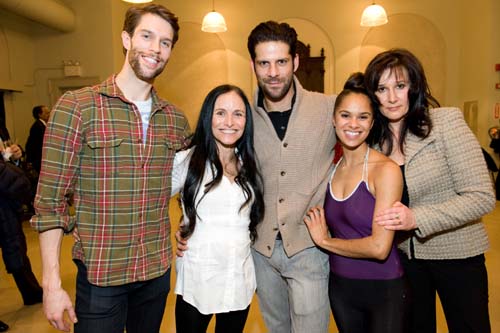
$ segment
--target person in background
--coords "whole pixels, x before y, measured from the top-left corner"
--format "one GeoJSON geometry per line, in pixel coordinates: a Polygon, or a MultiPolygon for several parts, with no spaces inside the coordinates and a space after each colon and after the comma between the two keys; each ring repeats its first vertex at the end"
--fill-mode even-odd
{"type": "Polygon", "coordinates": [[[488,281],[484,253],[489,247],[487,234],[481,217],[494,209],[495,199],[491,183],[479,143],[467,125],[460,110],[456,108],[440,108],[436,99],[431,95],[424,70],[419,60],[406,49],[392,49],[376,55],[365,69],[365,84],[371,96],[378,102],[373,137],[380,150],[397,163],[403,172],[405,183],[402,199],[389,208],[378,212],[375,218],[376,223],[388,230],[399,231],[402,263],[412,291],[411,329],[407,332],[436,333],[436,291],[440,296],[449,332],[490,332],[488,305],[488,281]]]}
{"type": "MultiPolygon", "coordinates": [[[[23,189],[18,192],[12,191],[3,192],[0,198],[0,246],[2,249],[2,257],[8,273],[12,274],[17,287],[22,297],[24,305],[32,305],[42,302],[42,289],[33,272],[29,258],[27,254],[27,245],[25,235],[22,226],[22,220],[23,214],[22,205],[30,202],[31,196],[30,186],[27,191],[23,189]]],[[[4,164],[5,172],[10,179],[9,182],[23,182],[27,179],[23,171],[20,167],[20,162],[23,153],[20,146],[11,141],[10,136],[6,127],[0,128],[0,158],[4,164]]]]}
{"type": "Polygon", "coordinates": [[[366,141],[374,122],[373,104],[364,87],[362,73],[355,73],[347,81],[343,90],[336,99],[333,121],[337,137],[342,146],[343,154],[332,173],[326,193],[324,208],[319,206],[311,208],[304,220],[315,244],[330,252],[330,273],[328,294],[335,321],[340,332],[359,333],[404,333],[405,309],[407,305],[407,290],[394,239],[394,231],[387,230],[373,222],[374,214],[391,206],[401,198],[403,180],[400,169],[391,159],[369,147],[366,141]]]}
{"type": "MultiPolygon", "coordinates": [[[[16,218],[16,212],[18,207],[29,195],[30,185],[29,181],[21,169],[9,162],[4,160],[5,148],[0,145],[0,242],[0,246],[2,249],[3,258],[8,270],[16,266],[23,268],[26,262],[29,266],[29,260],[26,255],[25,251],[26,249],[24,235],[20,236],[22,230],[16,218]],[[13,224],[12,220],[16,221],[13,224]],[[21,243],[24,239],[24,244],[21,243]]],[[[4,332],[8,330],[9,326],[0,320],[0,332],[4,332]]],[[[39,290],[38,299],[40,303],[42,298],[41,289],[38,285],[39,290]]]]}
{"type": "Polygon", "coordinates": [[[45,130],[50,116],[50,111],[47,106],[39,105],[33,108],[32,113],[35,120],[30,129],[30,132],[26,143],[25,160],[23,167],[31,183],[31,198],[27,205],[27,210],[33,215],[34,213],[33,202],[37,187],[40,170],[41,166],[43,142],[45,130]]]}
{"type": "Polygon", "coordinates": [[[8,130],[5,126],[5,121],[2,119],[0,119],[0,149],[2,149],[2,156],[5,161],[10,161],[18,166],[20,165],[20,161],[23,155],[22,149],[15,141],[17,140],[11,140],[10,135],[8,130]]]}
{"type": "Polygon", "coordinates": [[[27,140],[26,147],[26,162],[31,164],[36,171],[40,173],[42,155],[42,151],[43,141],[45,130],[50,115],[50,111],[48,107],[44,105],[38,105],[33,108],[32,113],[35,120],[30,129],[30,132],[27,140]]]}
{"type": "Polygon", "coordinates": [[[181,236],[189,241],[189,249],[176,261],[177,277],[175,289],[177,296],[175,315],[177,332],[190,333],[206,332],[211,316],[216,315],[215,333],[242,333],[256,286],[255,273],[250,247],[256,236],[256,227],[264,215],[261,180],[257,169],[253,144],[253,122],[249,102],[241,89],[231,85],[221,85],[209,92],[202,106],[197,126],[189,149],[176,154],[172,179],[172,194],[180,192],[184,220],[181,225],[181,236]]]}
{"type": "MultiPolygon", "coordinates": [[[[0,154],[2,154],[2,158],[0,158],[0,198],[2,203],[8,200],[14,200],[16,199],[21,200],[26,195],[29,188],[29,182],[25,176],[23,175],[21,170],[7,162],[3,158],[4,148],[0,146],[0,154]]],[[[4,332],[8,330],[9,326],[1,320],[0,322],[0,332],[4,332]]],[[[2,231],[0,234],[0,244],[3,249],[3,242],[5,238],[2,231]]],[[[3,225],[5,221],[1,220],[0,223],[3,225]]],[[[2,211],[5,207],[1,207],[2,211]]]]}
{"type": "Polygon", "coordinates": [[[190,134],[187,119],[175,106],[160,98],[153,87],[154,80],[164,70],[178,37],[178,18],[170,11],[158,3],[144,6],[134,6],[127,9],[121,38],[126,58],[120,72],[98,85],[64,93],[55,106],[46,130],[43,151],[43,159],[35,203],[36,214],[30,222],[39,233],[43,272],[44,312],[51,325],[60,330],[70,331],[71,327],[66,314],[74,325],[74,333],[122,333],[125,328],[128,333],[157,333],[160,329],[170,285],[171,248],[168,209],[171,187],[171,174],[175,152],[188,144],[190,134]],[[73,258],[77,268],[75,309],[68,293],[62,288],[59,261],[63,233],[74,233],[73,258]],[[73,195],[75,216],[69,214],[68,198],[73,195]]]}
{"type": "MultiPolygon", "coordinates": [[[[489,129],[489,135],[491,139],[491,141],[489,147],[493,149],[494,153],[498,154],[500,157],[500,128],[498,127],[493,127],[489,129]]],[[[500,178],[498,174],[498,172],[495,178],[495,183],[496,201],[500,200],[500,178]]]]}

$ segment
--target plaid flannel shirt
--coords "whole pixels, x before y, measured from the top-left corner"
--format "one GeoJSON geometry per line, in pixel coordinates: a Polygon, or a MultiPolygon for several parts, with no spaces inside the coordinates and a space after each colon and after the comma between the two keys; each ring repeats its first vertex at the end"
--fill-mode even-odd
{"type": "Polygon", "coordinates": [[[132,282],[148,280],[163,275],[170,266],[172,255],[168,210],[171,188],[171,174],[175,152],[186,146],[189,135],[189,125],[183,113],[167,102],[159,98],[153,88],[152,93],[152,109],[147,137],[144,143],[140,113],[135,105],[126,99],[115,83],[115,75],[99,85],[65,93],[55,106],[44,137],[43,160],[35,203],[36,214],[30,222],[38,232],[61,227],[66,233],[75,232],[75,244],[73,248],[73,258],[81,260],[87,266],[89,282],[99,286],[121,285],[132,282]],[[68,208],[68,197],[74,195],[75,216],[70,216],[68,208]]]}

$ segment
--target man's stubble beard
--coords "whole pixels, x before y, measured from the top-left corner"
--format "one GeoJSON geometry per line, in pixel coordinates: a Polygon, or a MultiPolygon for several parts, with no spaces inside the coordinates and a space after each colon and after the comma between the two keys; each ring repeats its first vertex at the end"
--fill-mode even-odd
{"type": "Polygon", "coordinates": [[[293,76],[289,78],[287,78],[284,82],[284,86],[277,94],[276,91],[271,89],[267,89],[266,82],[267,81],[272,80],[270,79],[262,79],[257,82],[259,82],[259,86],[263,93],[266,99],[268,99],[273,102],[278,102],[282,100],[288,93],[290,90],[292,86],[293,80],[293,76]]]}
{"type": "Polygon", "coordinates": [[[139,79],[149,83],[153,83],[154,79],[162,73],[166,66],[166,62],[152,73],[148,75],[142,70],[140,62],[141,52],[134,48],[133,47],[130,51],[128,59],[130,65],[135,74],[139,79]]]}

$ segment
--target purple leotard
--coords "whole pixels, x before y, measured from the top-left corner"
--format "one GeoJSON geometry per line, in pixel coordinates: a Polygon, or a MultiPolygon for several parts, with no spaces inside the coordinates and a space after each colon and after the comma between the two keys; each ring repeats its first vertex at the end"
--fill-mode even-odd
{"type": "MultiPolygon", "coordinates": [[[[354,239],[366,237],[372,235],[372,221],[375,204],[375,198],[368,189],[367,176],[368,149],[365,159],[362,179],[350,195],[344,199],[336,199],[331,190],[331,184],[336,168],[333,171],[327,190],[324,207],[326,221],[329,227],[332,237],[343,239],[354,239]]],[[[330,253],[330,268],[333,273],[343,277],[355,279],[374,279],[385,280],[398,278],[402,276],[403,272],[397,251],[396,245],[393,243],[391,251],[388,257],[383,261],[372,259],[366,259],[352,258],[330,253]]]]}

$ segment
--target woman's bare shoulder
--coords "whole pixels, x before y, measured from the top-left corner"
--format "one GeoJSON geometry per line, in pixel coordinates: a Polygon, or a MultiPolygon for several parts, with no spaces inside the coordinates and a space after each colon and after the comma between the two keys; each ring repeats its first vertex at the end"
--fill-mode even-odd
{"type": "Polygon", "coordinates": [[[392,175],[396,177],[401,177],[401,170],[397,163],[388,157],[381,153],[377,151],[372,149],[370,152],[369,161],[370,173],[372,177],[375,176],[376,178],[380,177],[382,178],[389,177],[392,175]]]}

